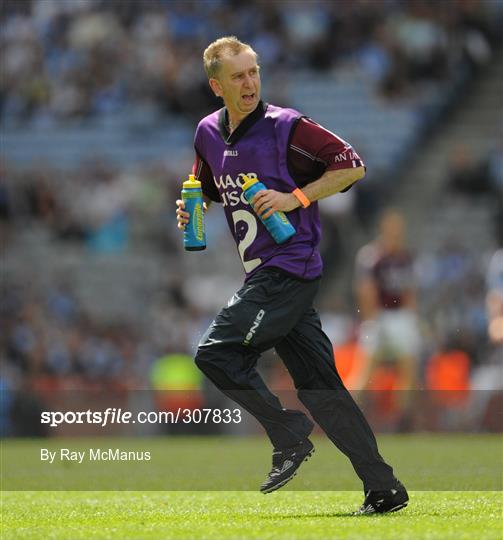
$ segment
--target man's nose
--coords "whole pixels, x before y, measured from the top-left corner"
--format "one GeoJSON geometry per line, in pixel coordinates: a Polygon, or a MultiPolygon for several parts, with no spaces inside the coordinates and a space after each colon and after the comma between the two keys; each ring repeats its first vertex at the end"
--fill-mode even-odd
{"type": "Polygon", "coordinates": [[[244,84],[245,86],[250,87],[253,85],[253,80],[251,76],[247,75],[245,75],[244,84]]]}

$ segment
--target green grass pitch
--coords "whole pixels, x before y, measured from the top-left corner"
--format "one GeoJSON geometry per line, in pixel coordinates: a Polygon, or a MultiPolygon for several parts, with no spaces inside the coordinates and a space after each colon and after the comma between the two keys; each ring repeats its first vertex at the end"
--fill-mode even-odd
{"type": "Polygon", "coordinates": [[[502,445],[500,436],[453,436],[411,435],[409,436],[379,436],[381,453],[392,462],[398,475],[410,489],[411,500],[408,508],[395,514],[380,516],[351,516],[364,497],[346,460],[324,438],[314,439],[318,451],[285,489],[265,496],[251,489],[257,488],[269,466],[270,451],[267,441],[259,438],[162,438],[146,440],[82,440],[78,442],[58,439],[30,441],[7,440],[2,442],[2,539],[18,538],[37,539],[115,538],[120,539],[333,539],[502,539],[502,445]],[[40,475],[38,488],[27,491],[15,491],[27,483],[28,475],[20,474],[24,470],[36,475],[44,471],[31,462],[35,451],[48,444],[60,446],[65,445],[149,447],[153,454],[149,482],[142,482],[146,469],[110,464],[102,471],[80,465],[50,468],[46,477],[40,475]],[[35,491],[45,487],[51,478],[70,478],[82,491],[35,491]],[[92,485],[93,476],[107,470],[102,487],[112,488],[114,477],[117,491],[83,491],[92,485]],[[149,489],[135,490],[118,490],[126,476],[132,477],[132,483],[149,489]],[[199,484],[183,470],[193,465],[201,479],[199,484]],[[183,478],[190,478],[184,487],[183,478]]]}

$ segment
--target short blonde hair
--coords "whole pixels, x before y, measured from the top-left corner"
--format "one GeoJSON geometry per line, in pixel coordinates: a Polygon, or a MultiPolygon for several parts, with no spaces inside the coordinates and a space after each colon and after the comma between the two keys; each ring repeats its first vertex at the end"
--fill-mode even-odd
{"type": "Polygon", "coordinates": [[[216,78],[220,69],[222,61],[222,57],[224,53],[229,53],[233,55],[236,55],[246,50],[250,50],[256,57],[258,62],[258,58],[257,54],[249,44],[241,42],[236,36],[226,36],[213,41],[205,50],[203,56],[204,69],[207,75],[208,79],[216,78]]]}

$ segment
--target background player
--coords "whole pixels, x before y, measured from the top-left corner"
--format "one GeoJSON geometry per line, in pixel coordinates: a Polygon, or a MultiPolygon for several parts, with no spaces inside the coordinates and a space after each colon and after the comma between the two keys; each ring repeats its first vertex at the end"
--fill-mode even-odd
{"type": "MultiPolygon", "coordinates": [[[[416,387],[418,375],[418,359],[420,351],[420,341],[418,321],[416,313],[416,290],[412,255],[406,246],[404,218],[398,211],[390,209],[384,212],[380,220],[378,238],[360,249],[357,255],[355,276],[357,297],[362,319],[360,330],[360,343],[367,352],[368,360],[356,388],[363,389],[371,388],[372,378],[377,367],[384,364],[396,366],[398,378],[397,387],[401,390],[409,391],[416,387]]],[[[411,393],[405,392],[399,401],[404,416],[410,404],[411,393]]]]}

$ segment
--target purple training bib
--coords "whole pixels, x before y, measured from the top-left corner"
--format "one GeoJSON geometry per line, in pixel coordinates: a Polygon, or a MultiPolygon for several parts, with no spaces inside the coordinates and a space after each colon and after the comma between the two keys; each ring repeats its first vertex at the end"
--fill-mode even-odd
{"type": "Polygon", "coordinates": [[[286,214],[297,233],[283,245],[277,245],[242,194],[243,175],[257,178],[269,188],[282,192],[292,192],[297,186],[289,173],[287,165],[287,154],[290,135],[295,124],[302,115],[295,110],[278,107],[268,104],[263,115],[235,142],[230,144],[224,140],[219,128],[219,117],[222,111],[217,111],[201,120],[196,130],[195,141],[196,150],[211,168],[215,184],[220,194],[227,220],[248,278],[259,269],[267,267],[277,267],[301,279],[314,279],[320,277],[322,270],[322,262],[318,247],[321,233],[321,226],[317,202],[305,209],[300,207],[286,214]]]}

